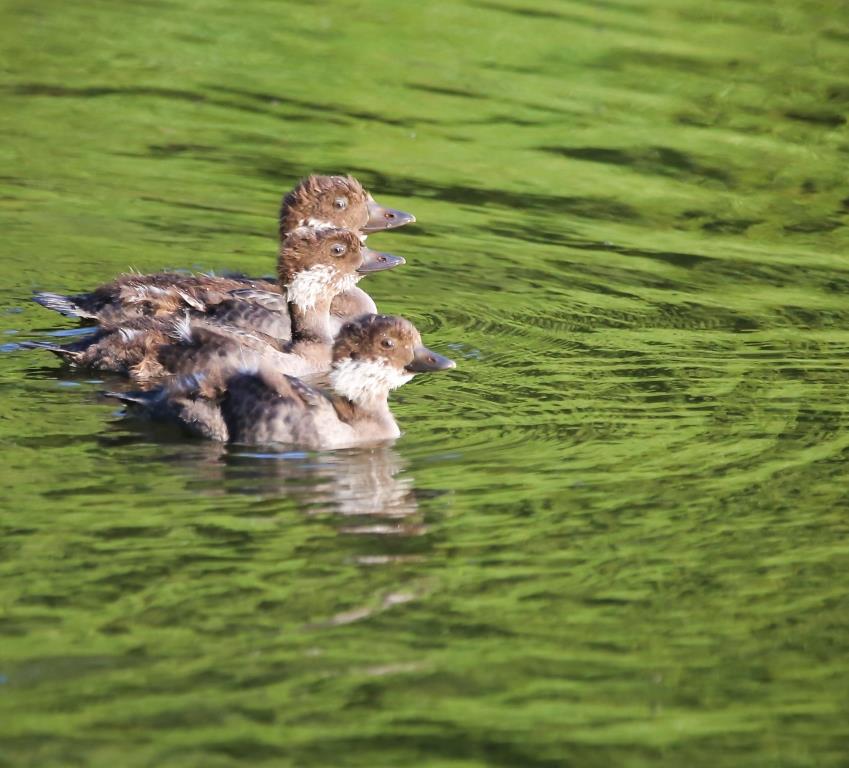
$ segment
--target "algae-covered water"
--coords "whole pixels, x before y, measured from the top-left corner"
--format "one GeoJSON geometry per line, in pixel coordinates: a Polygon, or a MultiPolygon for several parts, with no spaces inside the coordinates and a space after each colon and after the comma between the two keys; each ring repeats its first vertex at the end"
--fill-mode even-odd
{"type": "Polygon", "coordinates": [[[228,0],[8,0],[0,10],[0,344],[0,766],[540,766],[845,766],[849,758],[849,12],[847,2],[639,0],[498,0],[403,2],[228,0]],[[457,371],[418,379],[392,398],[405,435],[392,446],[370,451],[283,454],[180,440],[124,419],[98,392],[115,385],[15,345],[76,326],[29,301],[32,290],[83,290],[129,268],[273,270],[278,199],[300,177],[312,171],[355,173],[382,202],[415,212],[417,225],[372,237],[374,246],[406,256],[408,266],[367,281],[381,309],[412,318],[432,347],[459,360],[457,371]]]}

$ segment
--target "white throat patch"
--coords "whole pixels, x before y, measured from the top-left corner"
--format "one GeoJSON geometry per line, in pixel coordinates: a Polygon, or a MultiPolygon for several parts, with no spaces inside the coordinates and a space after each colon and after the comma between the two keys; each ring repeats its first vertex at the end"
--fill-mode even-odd
{"type": "Polygon", "coordinates": [[[336,392],[356,404],[365,406],[385,399],[389,391],[403,385],[413,378],[413,374],[396,368],[383,360],[354,360],[347,358],[333,364],[329,377],[331,385],[336,392]]]}
{"type": "Polygon", "coordinates": [[[357,274],[340,275],[338,271],[329,265],[317,265],[297,273],[287,286],[287,300],[306,310],[314,308],[319,299],[323,297],[331,298],[337,294],[351,289],[357,284],[357,274]]]}
{"type": "Polygon", "coordinates": [[[287,286],[288,301],[292,302],[304,309],[310,309],[314,307],[319,297],[329,289],[335,275],[335,271],[332,267],[325,265],[318,265],[297,273],[287,286]]]}

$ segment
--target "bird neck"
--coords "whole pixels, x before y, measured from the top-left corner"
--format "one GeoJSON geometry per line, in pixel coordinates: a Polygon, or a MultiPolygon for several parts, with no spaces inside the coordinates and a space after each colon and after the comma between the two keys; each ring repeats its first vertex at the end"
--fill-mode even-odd
{"type": "Polygon", "coordinates": [[[330,323],[330,312],[331,300],[321,296],[315,303],[308,307],[303,306],[293,301],[289,301],[288,305],[291,322],[291,336],[293,342],[313,341],[325,344],[332,344],[333,338],[330,323]]]}

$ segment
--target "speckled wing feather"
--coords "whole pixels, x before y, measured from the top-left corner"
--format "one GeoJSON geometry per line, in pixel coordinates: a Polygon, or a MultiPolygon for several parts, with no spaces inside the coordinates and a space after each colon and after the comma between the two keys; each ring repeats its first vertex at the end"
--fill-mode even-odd
{"type": "Polygon", "coordinates": [[[94,334],[91,341],[82,354],[79,364],[92,369],[127,374],[131,373],[138,366],[157,348],[168,340],[167,332],[163,325],[139,322],[112,329],[105,328],[94,334]]]}
{"type": "MultiPolygon", "coordinates": [[[[244,365],[254,364],[257,356],[261,356],[268,346],[266,340],[238,329],[219,327],[201,321],[182,318],[175,322],[169,342],[154,348],[145,361],[148,375],[185,375],[203,372],[207,395],[217,391],[232,374],[244,365]]],[[[134,371],[135,375],[140,378],[139,371],[134,371]]]]}
{"type": "Polygon", "coordinates": [[[206,311],[208,306],[224,299],[233,291],[249,288],[274,291],[274,286],[262,280],[185,274],[177,272],[163,272],[146,275],[128,273],[90,292],[69,296],[47,293],[36,294],[35,300],[44,306],[67,315],[96,320],[113,325],[118,325],[134,318],[163,318],[185,310],[206,311]]]}
{"type": "Polygon", "coordinates": [[[86,317],[95,318],[102,323],[118,325],[130,319],[160,317],[169,315],[186,308],[186,296],[190,299],[193,276],[176,273],[157,273],[143,276],[131,273],[120,276],[110,283],[101,286],[89,293],[80,294],[70,297],[75,305],[85,311],[86,317]]]}
{"type": "Polygon", "coordinates": [[[117,328],[100,328],[81,339],[61,346],[50,343],[34,342],[23,345],[28,347],[45,349],[52,352],[71,364],[79,367],[124,374],[128,374],[146,358],[159,345],[168,341],[167,329],[160,324],[151,321],[135,320],[117,328]]]}
{"type": "Polygon", "coordinates": [[[228,295],[232,298],[258,305],[273,311],[288,312],[287,296],[276,286],[268,285],[267,286],[246,288],[231,291],[228,295]]]}
{"type": "Polygon", "coordinates": [[[319,446],[321,437],[315,422],[316,415],[333,408],[328,399],[319,391],[310,387],[295,377],[269,373],[241,374],[230,379],[221,407],[231,441],[243,443],[285,443],[311,447],[319,446]]]}
{"type": "Polygon", "coordinates": [[[235,292],[232,297],[219,303],[210,309],[209,315],[217,321],[235,327],[262,333],[279,340],[285,341],[291,339],[291,323],[286,299],[280,294],[251,290],[235,292]]]}

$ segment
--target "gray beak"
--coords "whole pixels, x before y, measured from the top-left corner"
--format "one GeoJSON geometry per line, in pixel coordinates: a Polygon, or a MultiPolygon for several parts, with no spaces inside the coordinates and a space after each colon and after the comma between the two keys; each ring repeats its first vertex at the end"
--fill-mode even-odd
{"type": "Polygon", "coordinates": [[[397,228],[410,223],[415,222],[415,218],[412,214],[398,210],[381,206],[373,200],[369,200],[367,204],[369,214],[369,218],[364,227],[360,230],[366,234],[383,230],[397,228]]]}
{"type": "Polygon", "coordinates": [[[456,364],[453,360],[438,354],[423,346],[419,346],[414,351],[414,357],[412,362],[405,367],[405,370],[411,373],[430,372],[445,370],[455,368],[456,364]]]}
{"type": "Polygon", "coordinates": [[[376,251],[364,246],[362,249],[363,261],[360,267],[356,270],[358,273],[365,274],[386,270],[405,264],[405,258],[388,253],[376,251]]]}

